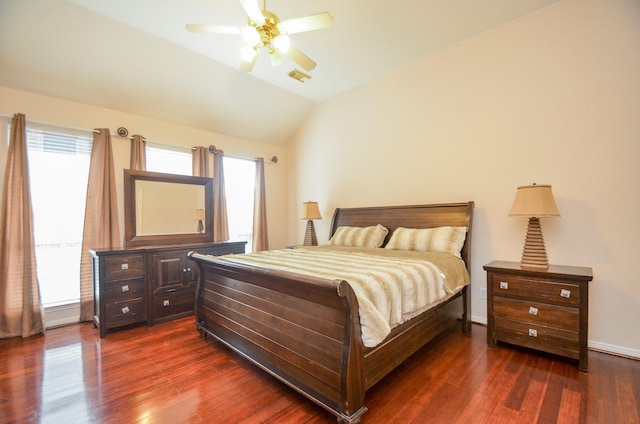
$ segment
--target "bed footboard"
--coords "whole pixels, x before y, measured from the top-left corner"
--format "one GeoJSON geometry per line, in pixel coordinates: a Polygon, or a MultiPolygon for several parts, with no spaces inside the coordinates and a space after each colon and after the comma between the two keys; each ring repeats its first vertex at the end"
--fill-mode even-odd
{"type": "Polygon", "coordinates": [[[200,276],[196,299],[196,325],[200,331],[214,337],[262,369],[337,416],[339,422],[357,423],[366,409],[363,405],[364,397],[363,357],[357,301],[353,290],[345,281],[337,280],[333,281],[284,272],[250,267],[197,254],[188,254],[200,266],[200,276]]]}

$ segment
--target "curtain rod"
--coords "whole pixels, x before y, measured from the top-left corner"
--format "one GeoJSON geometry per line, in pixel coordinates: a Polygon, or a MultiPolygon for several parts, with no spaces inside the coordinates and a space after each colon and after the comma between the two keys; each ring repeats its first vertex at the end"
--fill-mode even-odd
{"type": "MultiPolygon", "coordinates": [[[[215,155],[219,152],[215,145],[209,145],[207,150],[215,155]]],[[[267,163],[272,164],[277,164],[279,160],[277,156],[273,155],[267,163]]],[[[252,160],[242,157],[241,157],[230,155],[225,155],[225,157],[227,157],[235,159],[248,160],[252,160]]],[[[258,158],[254,158],[253,161],[258,161],[258,158]]]]}
{"type": "MultiPolygon", "coordinates": [[[[48,126],[63,129],[78,131],[97,133],[100,133],[100,129],[90,129],[57,124],[43,121],[39,121],[30,119],[25,119],[25,122],[35,124],[48,126]]],[[[110,135],[125,138],[132,140],[133,137],[128,136],[128,130],[125,134],[115,133],[111,132],[110,135]]],[[[0,114],[0,117],[11,119],[15,116],[12,115],[0,114]]],[[[121,127],[118,129],[119,133],[121,129],[127,130],[121,127]]]]}
{"type": "MultiPolygon", "coordinates": [[[[90,129],[68,126],[41,121],[37,121],[29,119],[25,119],[26,122],[42,125],[45,125],[63,129],[67,129],[77,131],[100,133],[100,129],[90,129]]],[[[119,127],[115,133],[111,131],[110,135],[131,140],[133,140],[133,136],[129,136],[128,130],[124,127],[119,127]]],[[[143,137],[144,142],[148,141],[157,145],[175,148],[179,148],[183,146],[172,145],[151,140],[143,137]]],[[[209,145],[208,149],[210,153],[217,154],[218,150],[215,145],[209,145]]],[[[277,164],[279,159],[274,154],[267,163],[273,164],[277,164]]],[[[249,160],[257,160],[256,158],[252,159],[248,159],[243,157],[228,155],[225,156],[236,159],[249,160]]],[[[13,115],[7,115],[0,113],[0,117],[11,119],[15,116],[13,115]]],[[[192,146],[190,149],[195,150],[192,146]]],[[[185,149],[189,149],[187,146],[185,149]]]]}

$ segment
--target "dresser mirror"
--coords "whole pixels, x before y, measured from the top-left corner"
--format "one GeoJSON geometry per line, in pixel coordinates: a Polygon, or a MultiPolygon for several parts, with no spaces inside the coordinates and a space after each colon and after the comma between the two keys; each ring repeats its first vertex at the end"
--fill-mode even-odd
{"type": "Polygon", "coordinates": [[[213,242],[213,180],[209,178],[130,170],[124,169],[125,247],[204,243],[213,242]]]}

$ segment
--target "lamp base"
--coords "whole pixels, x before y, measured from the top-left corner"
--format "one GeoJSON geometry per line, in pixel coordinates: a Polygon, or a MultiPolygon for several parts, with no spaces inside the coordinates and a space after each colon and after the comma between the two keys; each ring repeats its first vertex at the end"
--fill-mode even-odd
{"type": "Polygon", "coordinates": [[[314,225],[312,220],[308,220],[307,223],[303,245],[306,246],[317,246],[317,240],[314,225]]]}
{"type": "Polygon", "coordinates": [[[542,269],[548,269],[549,265],[547,256],[539,218],[535,217],[530,217],[529,219],[526,237],[521,262],[521,268],[542,269]]]}

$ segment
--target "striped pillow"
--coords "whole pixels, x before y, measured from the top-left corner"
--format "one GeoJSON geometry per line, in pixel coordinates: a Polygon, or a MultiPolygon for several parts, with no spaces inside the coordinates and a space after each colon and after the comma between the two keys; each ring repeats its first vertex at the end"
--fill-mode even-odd
{"type": "Polygon", "coordinates": [[[399,250],[428,251],[435,251],[448,252],[460,257],[460,252],[462,248],[466,237],[467,227],[456,227],[447,226],[425,229],[419,229],[398,227],[393,233],[388,243],[384,248],[399,250]]]}
{"type": "Polygon", "coordinates": [[[329,241],[328,245],[355,247],[364,247],[377,248],[382,245],[389,230],[383,226],[379,224],[378,225],[369,227],[358,227],[342,226],[338,227],[332,238],[329,241]]]}

